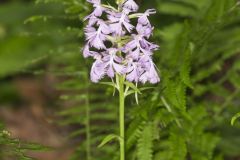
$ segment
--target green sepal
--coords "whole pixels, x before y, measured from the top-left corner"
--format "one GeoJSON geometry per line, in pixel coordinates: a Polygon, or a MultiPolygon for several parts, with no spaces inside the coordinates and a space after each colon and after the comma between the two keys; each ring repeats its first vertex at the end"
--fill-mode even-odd
{"type": "MultiPolygon", "coordinates": [[[[139,89],[140,91],[140,92],[145,90],[154,89],[154,87],[143,87],[139,89]]],[[[125,95],[126,96],[128,96],[134,93],[136,93],[136,91],[132,90],[128,91],[125,95]]]]}
{"type": "Polygon", "coordinates": [[[141,92],[133,83],[125,81],[124,83],[125,85],[130,87],[131,88],[136,92],[140,94],[141,94],[141,92]]]}

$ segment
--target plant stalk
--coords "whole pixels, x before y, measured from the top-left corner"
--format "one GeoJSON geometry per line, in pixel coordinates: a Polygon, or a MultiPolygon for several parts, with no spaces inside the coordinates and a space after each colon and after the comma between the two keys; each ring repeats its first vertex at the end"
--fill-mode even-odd
{"type": "Polygon", "coordinates": [[[86,128],[86,156],[87,156],[86,158],[87,160],[91,160],[91,135],[90,120],[90,109],[89,96],[89,92],[88,87],[89,89],[89,84],[87,81],[87,92],[86,103],[85,101],[86,105],[86,124],[85,122],[86,128]]]}
{"type": "Polygon", "coordinates": [[[125,122],[124,118],[125,120],[124,114],[125,116],[124,109],[125,111],[124,105],[125,101],[124,90],[124,78],[123,76],[119,76],[119,117],[120,133],[120,138],[121,136],[120,145],[120,160],[125,160],[125,122]]]}
{"type": "Polygon", "coordinates": [[[86,116],[87,114],[86,121],[86,131],[87,141],[87,145],[86,143],[87,147],[86,147],[87,149],[87,160],[91,160],[91,137],[90,133],[91,135],[90,130],[90,113],[89,100],[87,100],[86,109],[86,116]]]}

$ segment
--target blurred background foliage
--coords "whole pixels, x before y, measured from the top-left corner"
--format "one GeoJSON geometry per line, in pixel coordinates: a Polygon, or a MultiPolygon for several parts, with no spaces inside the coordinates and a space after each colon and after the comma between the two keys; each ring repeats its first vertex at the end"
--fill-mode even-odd
{"type": "MultiPolygon", "coordinates": [[[[154,56],[156,64],[160,71],[161,82],[150,91],[146,91],[140,96],[139,106],[135,103],[134,98],[127,100],[126,108],[127,148],[127,159],[132,160],[234,160],[240,159],[240,125],[237,119],[233,127],[230,123],[231,118],[239,112],[240,98],[240,2],[236,0],[155,0],[148,1],[136,0],[142,10],[149,8],[157,8],[157,14],[151,18],[155,28],[153,40],[161,46],[154,56]]],[[[67,156],[50,157],[51,152],[41,152],[41,155],[33,155],[39,159],[51,159],[94,160],[118,159],[117,144],[112,143],[100,149],[96,147],[105,135],[118,132],[117,102],[112,95],[114,89],[96,84],[92,84],[89,80],[89,70],[91,66],[91,60],[82,59],[81,50],[84,43],[83,29],[84,25],[83,19],[91,10],[90,5],[84,0],[38,0],[34,2],[25,0],[6,0],[0,2],[0,109],[2,119],[8,129],[8,118],[5,114],[7,109],[13,112],[36,107],[36,101],[40,103],[40,109],[33,109],[33,113],[38,115],[41,110],[43,116],[39,118],[47,122],[43,124],[54,126],[57,130],[55,137],[59,134],[64,137],[63,147],[56,147],[50,143],[43,144],[51,146],[60,152],[65,152],[67,156]],[[37,81],[34,87],[38,86],[41,90],[29,90],[28,86],[33,82],[37,81]]],[[[3,154],[2,150],[7,147],[9,151],[19,150],[18,145],[6,146],[13,142],[4,127],[0,127],[0,159],[11,159],[9,155],[3,154]]],[[[25,151],[43,149],[34,143],[33,148],[25,148],[21,155],[25,155],[25,151]]],[[[29,133],[32,134],[38,131],[29,127],[29,133]]],[[[26,120],[22,119],[20,123],[27,125],[26,120]]],[[[44,125],[37,121],[34,126],[44,125]]],[[[19,114],[9,114],[17,118],[19,114]]],[[[30,156],[23,156],[17,159],[27,158],[30,156]]],[[[11,156],[17,156],[20,154],[12,154],[11,156]]],[[[114,2],[109,0],[104,2],[114,2]]]]}

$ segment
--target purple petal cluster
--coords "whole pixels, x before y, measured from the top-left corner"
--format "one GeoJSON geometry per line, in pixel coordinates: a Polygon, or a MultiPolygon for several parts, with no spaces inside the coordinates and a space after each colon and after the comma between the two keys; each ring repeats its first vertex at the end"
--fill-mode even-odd
{"type": "Polygon", "coordinates": [[[137,13],[139,6],[132,0],[127,0],[116,9],[101,4],[101,0],[86,0],[92,4],[93,3],[94,11],[84,19],[89,21],[84,30],[87,42],[83,50],[84,57],[91,57],[95,59],[95,61],[92,66],[90,75],[92,81],[98,83],[105,75],[113,79],[117,74],[125,76],[128,81],[138,83],[144,83],[149,82],[153,84],[160,81],[155,65],[152,59],[153,52],[159,48],[159,46],[149,41],[148,40],[152,34],[153,28],[148,18],[152,14],[156,13],[155,9],[149,9],[143,13],[137,13]],[[137,18],[137,24],[133,25],[132,18],[137,18]]]}

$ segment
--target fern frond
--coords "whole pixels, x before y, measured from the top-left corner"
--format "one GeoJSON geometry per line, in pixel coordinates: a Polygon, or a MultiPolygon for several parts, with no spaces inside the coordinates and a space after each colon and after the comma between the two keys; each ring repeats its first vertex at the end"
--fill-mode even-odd
{"type": "Polygon", "coordinates": [[[153,129],[153,124],[150,122],[145,125],[143,130],[138,140],[137,149],[138,160],[152,160],[153,156],[153,142],[154,138],[152,133],[153,129]]]}

